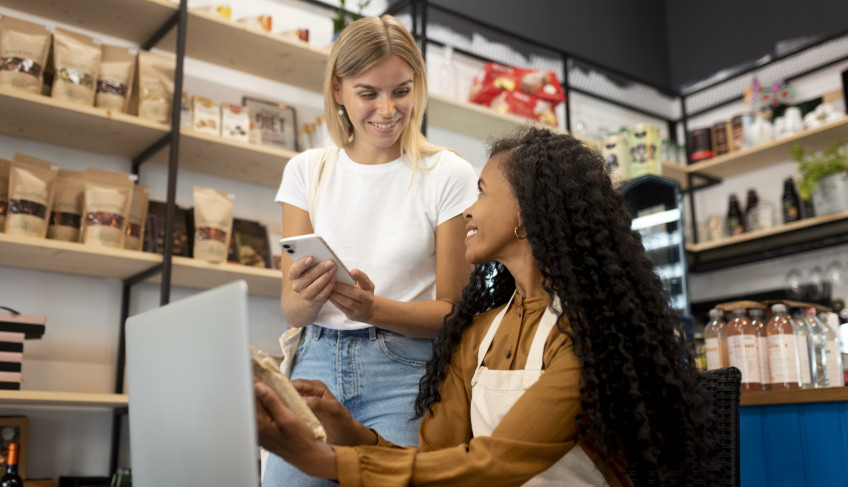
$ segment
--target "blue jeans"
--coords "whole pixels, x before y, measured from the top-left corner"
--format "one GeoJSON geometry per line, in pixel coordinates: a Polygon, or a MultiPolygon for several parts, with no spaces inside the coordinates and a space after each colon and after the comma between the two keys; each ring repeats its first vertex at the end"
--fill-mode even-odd
{"type": "MultiPolygon", "coordinates": [[[[369,329],[346,331],[332,330],[310,324],[304,331],[296,356],[292,379],[314,379],[323,381],[336,397],[351,413],[353,417],[368,427],[374,428],[387,440],[399,445],[417,445],[419,420],[409,421],[414,415],[413,402],[418,393],[419,381],[424,372],[425,363],[432,356],[432,340],[411,338],[390,331],[375,329],[376,333],[369,329]]],[[[275,455],[268,456],[262,487],[312,487],[338,485],[304,474],[275,455]]]]}

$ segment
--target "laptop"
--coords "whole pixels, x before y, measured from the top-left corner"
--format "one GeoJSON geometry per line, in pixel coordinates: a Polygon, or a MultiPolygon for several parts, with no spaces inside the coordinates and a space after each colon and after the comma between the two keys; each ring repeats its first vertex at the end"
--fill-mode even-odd
{"type": "Polygon", "coordinates": [[[259,486],[259,454],[256,429],[247,315],[247,284],[243,281],[237,281],[131,317],[126,323],[127,368],[129,404],[130,450],[134,487],[182,486],[259,486]]]}

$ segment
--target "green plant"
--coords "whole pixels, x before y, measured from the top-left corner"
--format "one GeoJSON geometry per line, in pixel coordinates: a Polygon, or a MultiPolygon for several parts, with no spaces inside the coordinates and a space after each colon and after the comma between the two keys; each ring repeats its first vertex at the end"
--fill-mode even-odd
{"type": "Polygon", "coordinates": [[[370,4],[371,0],[358,0],[358,10],[356,13],[345,10],[346,0],[339,0],[340,6],[336,13],[335,17],[333,19],[333,25],[334,33],[339,33],[348,25],[361,18],[363,10],[370,4]]]}
{"type": "Polygon", "coordinates": [[[794,159],[798,161],[801,178],[799,182],[799,191],[802,199],[810,202],[815,183],[820,178],[833,174],[848,171],[848,154],[843,150],[841,140],[836,140],[832,147],[813,154],[811,148],[809,154],[798,143],[791,148],[794,159]]]}

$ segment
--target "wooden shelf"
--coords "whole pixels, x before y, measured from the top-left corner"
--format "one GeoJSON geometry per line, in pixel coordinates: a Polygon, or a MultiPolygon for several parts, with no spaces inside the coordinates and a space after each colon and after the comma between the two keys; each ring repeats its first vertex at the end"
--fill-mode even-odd
{"type": "Polygon", "coordinates": [[[834,402],[843,401],[848,402],[848,387],[830,387],[832,388],[787,390],[775,391],[742,392],[740,402],[742,406],[755,406],[823,402],[834,402]]]}
{"type": "MultiPolygon", "coordinates": [[[[295,156],[298,152],[242,142],[184,129],[181,131],[179,163],[180,168],[247,182],[274,187],[279,187],[285,165],[289,159],[295,156]]],[[[163,165],[167,164],[167,151],[161,151],[154,161],[163,165]]]]}
{"type": "Polygon", "coordinates": [[[773,164],[778,162],[792,160],[791,147],[796,144],[800,144],[805,148],[809,147],[816,151],[829,147],[838,139],[848,139],[848,117],[811,130],[805,131],[783,139],[773,141],[756,147],[745,149],[686,166],[685,170],[691,173],[701,174],[718,179],[722,179],[753,171],[773,164]]]}
{"type": "Polygon", "coordinates": [[[785,224],[769,229],[754,231],[735,236],[713,241],[695,244],[686,244],[686,250],[695,253],[736,245],[742,243],[780,235],[795,231],[848,219],[848,211],[844,211],[833,214],[805,219],[785,224]]]}
{"type": "Polygon", "coordinates": [[[177,10],[177,6],[165,0],[3,0],[2,5],[6,7],[92,31],[140,44],[150,38],[177,10]]]}
{"type": "Polygon", "coordinates": [[[686,245],[690,269],[694,272],[701,272],[733,266],[830,246],[848,243],[848,210],[838,213],[801,220],[770,229],[751,232],[715,241],[686,245]]]}
{"type": "Polygon", "coordinates": [[[5,88],[0,89],[0,132],[4,134],[77,149],[130,158],[138,155],[168,132],[168,126],[139,118],[135,116],[103,109],[79,105],[24,91],[5,88]]]}
{"type": "MultiPolygon", "coordinates": [[[[201,289],[209,289],[238,280],[243,280],[247,282],[249,294],[270,297],[279,299],[282,291],[282,271],[273,269],[258,268],[233,264],[212,264],[190,258],[174,256],[173,261],[171,282],[173,286],[182,286],[201,289]]],[[[155,275],[149,282],[160,282],[161,275],[155,275]]]]}
{"type": "Polygon", "coordinates": [[[122,279],[126,279],[151,268],[162,262],[161,255],[151,253],[85,245],[77,243],[12,235],[0,233],[0,265],[12,267],[67,273],[76,275],[122,279]]]}
{"type": "Polygon", "coordinates": [[[662,169],[662,176],[666,178],[675,180],[680,184],[682,190],[686,190],[688,185],[688,177],[687,179],[688,172],[686,167],[677,163],[666,161],[661,161],[662,169]]]}
{"type": "MultiPolygon", "coordinates": [[[[289,37],[248,28],[233,21],[222,18],[216,14],[196,11],[189,9],[186,49],[186,56],[243,72],[278,81],[314,92],[320,93],[323,88],[324,72],[329,54],[329,48],[315,46],[289,37]]],[[[162,49],[173,51],[175,47],[176,31],[172,30],[157,46],[162,49]]]]}
{"type": "MultiPolygon", "coordinates": [[[[161,255],[152,253],[92,246],[49,239],[41,239],[0,233],[0,266],[4,266],[105,278],[126,279],[152,268],[161,263],[161,255]]],[[[214,265],[184,257],[174,257],[172,271],[172,285],[201,289],[208,289],[240,279],[246,280],[250,294],[279,298],[282,288],[282,276],[279,270],[259,268],[229,264],[214,265]]],[[[158,283],[161,277],[158,273],[148,281],[158,283]]]]}
{"type": "Polygon", "coordinates": [[[511,114],[502,114],[488,107],[467,102],[460,101],[430,93],[428,106],[427,123],[438,128],[478,139],[485,140],[510,134],[520,127],[533,124],[556,131],[562,131],[557,128],[542,124],[534,120],[511,114]]]}
{"type": "MultiPolygon", "coordinates": [[[[0,112],[16,115],[0,117],[0,132],[58,145],[130,158],[136,157],[168,132],[169,127],[133,116],[92,107],[86,107],[16,90],[0,89],[0,112]]],[[[181,138],[179,163],[181,168],[228,178],[275,187],[279,185],[285,163],[298,152],[241,142],[183,129],[181,138]]],[[[151,160],[161,164],[167,164],[168,150],[163,150],[151,160]]]]}
{"type": "Polygon", "coordinates": [[[124,394],[86,393],[40,391],[29,391],[23,390],[19,391],[1,390],[0,395],[0,406],[14,405],[37,406],[89,407],[101,407],[108,408],[128,406],[128,396],[124,394]]]}

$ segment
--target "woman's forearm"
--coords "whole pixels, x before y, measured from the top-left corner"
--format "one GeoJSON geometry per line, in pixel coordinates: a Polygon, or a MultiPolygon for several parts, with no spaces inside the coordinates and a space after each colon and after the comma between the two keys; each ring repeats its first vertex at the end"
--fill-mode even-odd
{"type": "Polygon", "coordinates": [[[444,317],[451,311],[452,305],[448,300],[437,300],[418,302],[402,302],[376,296],[374,296],[374,305],[369,324],[408,336],[419,338],[434,338],[444,322],[444,317]]]}

